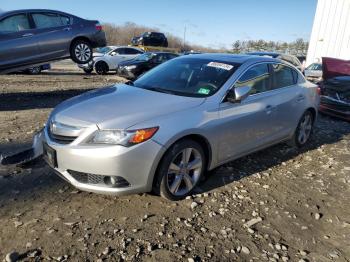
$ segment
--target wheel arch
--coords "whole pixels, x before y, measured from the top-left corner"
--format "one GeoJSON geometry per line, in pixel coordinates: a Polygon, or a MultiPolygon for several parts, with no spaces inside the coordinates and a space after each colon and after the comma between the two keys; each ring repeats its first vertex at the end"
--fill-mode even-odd
{"type": "Polygon", "coordinates": [[[160,157],[158,162],[156,163],[156,167],[154,170],[152,181],[152,188],[154,189],[155,184],[157,181],[157,174],[161,163],[165,155],[171,148],[174,144],[182,140],[186,140],[187,139],[192,140],[196,142],[202,146],[207,160],[206,167],[207,171],[210,168],[212,159],[212,147],[209,141],[204,135],[196,133],[190,133],[188,134],[183,134],[172,139],[170,139],[166,145],[163,146],[167,149],[165,149],[160,157]]]}
{"type": "Polygon", "coordinates": [[[78,37],[74,37],[71,41],[69,49],[71,52],[71,49],[74,43],[78,40],[82,40],[86,41],[91,44],[92,44],[90,39],[88,37],[84,36],[76,36],[78,37]]]}

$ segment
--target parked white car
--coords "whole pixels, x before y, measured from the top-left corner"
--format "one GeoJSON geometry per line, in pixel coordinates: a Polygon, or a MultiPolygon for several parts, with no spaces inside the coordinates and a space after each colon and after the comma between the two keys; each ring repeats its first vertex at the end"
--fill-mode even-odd
{"type": "Polygon", "coordinates": [[[110,71],[116,71],[120,62],[132,59],[139,55],[140,54],[144,53],[144,51],[140,49],[135,47],[123,46],[118,46],[120,47],[116,47],[112,50],[102,56],[94,58],[94,62],[93,66],[95,69],[96,73],[101,74],[105,74],[110,71]]]}

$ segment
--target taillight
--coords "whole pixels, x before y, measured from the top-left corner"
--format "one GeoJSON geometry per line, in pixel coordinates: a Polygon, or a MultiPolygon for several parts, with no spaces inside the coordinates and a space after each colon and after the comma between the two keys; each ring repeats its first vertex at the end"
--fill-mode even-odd
{"type": "Polygon", "coordinates": [[[98,21],[95,25],[96,30],[101,31],[102,30],[102,26],[98,21]]]}
{"type": "Polygon", "coordinates": [[[322,95],[322,91],[320,86],[317,86],[316,91],[318,95],[322,95]]]}

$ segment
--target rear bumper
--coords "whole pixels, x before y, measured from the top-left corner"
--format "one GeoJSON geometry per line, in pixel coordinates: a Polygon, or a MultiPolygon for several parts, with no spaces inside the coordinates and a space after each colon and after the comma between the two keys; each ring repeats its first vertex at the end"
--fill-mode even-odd
{"type": "Polygon", "coordinates": [[[92,36],[90,40],[93,48],[102,47],[106,46],[107,44],[105,33],[104,31],[98,31],[92,36]]]}

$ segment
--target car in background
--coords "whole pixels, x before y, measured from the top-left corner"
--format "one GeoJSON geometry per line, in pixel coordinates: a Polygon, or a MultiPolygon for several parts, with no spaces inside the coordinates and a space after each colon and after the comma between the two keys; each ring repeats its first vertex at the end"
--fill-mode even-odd
{"type": "Polygon", "coordinates": [[[345,120],[350,122],[350,61],[326,57],[322,57],[322,61],[323,81],[319,83],[321,91],[321,100],[319,110],[321,113],[329,115],[340,119],[345,120]]]}
{"type": "Polygon", "coordinates": [[[107,47],[96,48],[96,49],[93,53],[93,58],[90,62],[83,64],[78,64],[78,67],[82,69],[86,74],[90,74],[93,72],[94,66],[94,59],[100,57],[101,57],[106,54],[113,50],[113,49],[118,48],[115,46],[105,46],[107,47]]]}
{"type": "Polygon", "coordinates": [[[248,55],[254,55],[271,57],[273,58],[282,60],[287,62],[298,68],[302,73],[304,69],[302,64],[296,56],[291,55],[287,54],[283,54],[275,52],[249,52],[248,55]]]}
{"type": "Polygon", "coordinates": [[[149,52],[142,54],[131,60],[125,61],[120,63],[117,72],[117,74],[121,76],[131,80],[135,79],[144,73],[153,68],[165,62],[174,58],[178,57],[178,55],[174,53],[166,52],[149,52]]]}
{"type": "Polygon", "coordinates": [[[166,37],[163,33],[157,32],[146,32],[141,35],[142,36],[133,37],[131,41],[131,44],[135,46],[141,45],[144,46],[151,46],[168,47],[168,41],[166,37]]]}
{"type": "Polygon", "coordinates": [[[306,79],[312,82],[316,83],[322,80],[322,64],[320,63],[314,63],[305,68],[304,73],[304,77],[305,75],[306,79]]]}
{"type": "Polygon", "coordinates": [[[49,70],[51,69],[51,65],[49,64],[45,64],[43,65],[35,66],[24,70],[23,72],[33,75],[35,75],[39,74],[43,71],[45,70],[49,70]]]}
{"type": "Polygon", "coordinates": [[[180,200],[191,194],[205,173],[225,163],[275,144],[288,141],[293,145],[300,147],[306,145],[312,133],[313,126],[316,119],[319,100],[317,86],[305,80],[304,76],[293,66],[283,61],[266,57],[223,54],[204,54],[182,56],[164,63],[149,71],[135,81],[91,91],[65,101],[56,107],[51,113],[43,131],[35,139],[34,150],[38,151],[42,148],[47,162],[57,173],[74,186],[82,190],[100,193],[119,195],[152,191],[170,200],[180,200]]]}
{"type": "Polygon", "coordinates": [[[118,67],[119,63],[123,62],[124,61],[132,59],[139,55],[144,53],[145,52],[141,49],[135,47],[127,46],[118,46],[102,56],[98,57],[96,57],[93,61],[93,67],[94,67],[97,74],[105,74],[109,72],[110,71],[116,71],[118,67]]]}
{"type": "Polygon", "coordinates": [[[39,9],[32,9],[28,10],[20,10],[5,12],[0,14],[0,72],[5,72],[16,71],[47,62],[61,59],[70,58],[77,63],[88,63],[92,58],[92,48],[101,47],[106,46],[106,41],[105,34],[100,23],[96,20],[86,20],[70,14],[58,11],[39,9]]]}

